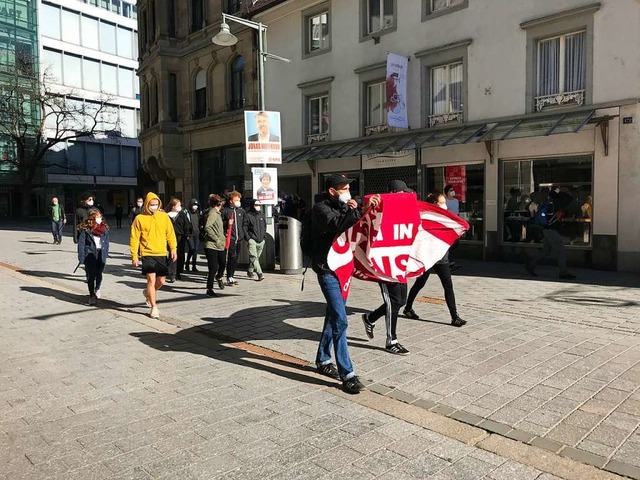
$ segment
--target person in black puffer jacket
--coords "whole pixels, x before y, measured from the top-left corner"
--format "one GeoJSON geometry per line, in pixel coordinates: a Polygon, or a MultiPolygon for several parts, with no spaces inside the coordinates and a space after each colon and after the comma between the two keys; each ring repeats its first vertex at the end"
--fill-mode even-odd
{"type": "Polygon", "coordinates": [[[244,218],[246,213],[241,207],[241,195],[238,191],[233,191],[228,194],[228,205],[222,211],[222,217],[225,235],[231,225],[230,237],[227,241],[229,245],[227,256],[227,269],[226,274],[228,286],[233,286],[238,284],[234,277],[242,241],[246,239],[246,232],[244,228],[244,218]]]}
{"type": "Polygon", "coordinates": [[[249,261],[248,274],[249,278],[253,278],[255,272],[257,275],[257,281],[262,281],[264,278],[261,268],[260,261],[260,257],[264,248],[266,233],[266,220],[265,215],[262,211],[262,207],[259,201],[252,199],[249,210],[245,216],[245,229],[248,240],[249,261]]]}

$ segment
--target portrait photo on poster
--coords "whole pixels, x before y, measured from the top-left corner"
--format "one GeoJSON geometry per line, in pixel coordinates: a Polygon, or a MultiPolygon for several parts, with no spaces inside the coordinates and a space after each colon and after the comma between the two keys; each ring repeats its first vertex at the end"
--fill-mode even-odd
{"type": "Polygon", "coordinates": [[[281,135],[280,112],[264,111],[245,111],[245,128],[246,142],[247,164],[281,164],[281,135]]]}
{"type": "Polygon", "coordinates": [[[277,205],[277,193],[278,189],[277,184],[277,168],[252,168],[253,190],[253,198],[259,201],[264,205],[277,205]]]}

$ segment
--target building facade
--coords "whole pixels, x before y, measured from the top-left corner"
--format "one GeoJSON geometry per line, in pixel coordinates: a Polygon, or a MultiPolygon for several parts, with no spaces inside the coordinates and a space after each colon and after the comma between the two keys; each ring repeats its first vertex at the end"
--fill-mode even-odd
{"type": "Polygon", "coordinates": [[[640,4],[634,0],[560,0],[552,2],[515,2],[508,0],[373,0],[335,1],[298,0],[284,2],[252,18],[269,25],[269,49],[295,61],[290,65],[266,64],[267,109],[281,111],[284,159],[278,171],[281,188],[311,201],[311,196],[321,190],[325,173],[341,172],[358,179],[352,186],[360,195],[385,191],[389,179],[403,179],[422,196],[453,184],[460,202],[460,213],[471,225],[456,255],[491,260],[520,260],[540,249],[540,233],[533,223],[530,204],[544,201],[546,189],[555,184],[572,196],[561,231],[571,264],[596,268],[640,271],[640,231],[633,212],[640,201],[640,40],[640,4]],[[385,76],[388,52],[408,57],[406,98],[393,98],[394,107],[407,108],[409,129],[394,129],[387,126],[387,88],[395,88],[385,76]]]}
{"type": "Polygon", "coordinates": [[[83,102],[89,111],[92,104],[107,99],[116,130],[112,132],[66,142],[48,152],[49,167],[45,173],[45,185],[41,190],[41,203],[46,203],[50,197],[56,195],[64,199],[67,210],[72,212],[83,190],[95,190],[97,203],[104,207],[106,214],[112,214],[117,203],[126,208],[135,199],[139,174],[140,145],[137,139],[140,128],[140,96],[137,75],[138,61],[137,9],[134,0],[40,0],[39,4],[40,24],[40,64],[49,85],[68,93],[70,102],[83,102]]]}

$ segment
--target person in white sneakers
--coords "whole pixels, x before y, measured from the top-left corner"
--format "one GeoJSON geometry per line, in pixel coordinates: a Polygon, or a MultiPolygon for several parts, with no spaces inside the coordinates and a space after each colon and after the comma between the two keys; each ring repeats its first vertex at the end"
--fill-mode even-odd
{"type": "Polygon", "coordinates": [[[156,194],[149,192],[145,199],[143,212],[136,216],[131,227],[130,240],[130,251],[132,258],[132,263],[134,267],[142,266],[142,273],[146,276],[147,285],[143,293],[146,303],[151,309],[149,314],[150,318],[159,318],[159,312],[156,304],[157,298],[157,291],[164,285],[169,269],[168,261],[177,262],[177,241],[172,222],[167,213],[161,210],[161,201],[156,194]],[[169,253],[166,246],[169,245],[169,253]],[[170,251],[170,259],[167,258],[170,251]]]}

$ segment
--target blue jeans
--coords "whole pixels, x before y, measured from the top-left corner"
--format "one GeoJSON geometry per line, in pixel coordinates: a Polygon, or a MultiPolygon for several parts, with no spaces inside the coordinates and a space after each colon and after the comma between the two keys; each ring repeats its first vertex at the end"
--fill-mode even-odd
{"type": "Polygon", "coordinates": [[[346,309],[346,301],[342,298],[340,285],[336,276],[332,273],[318,273],[317,276],[320,287],[327,303],[324,325],[316,359],[317,365],[325,365],[331,363],[332,346],[335,351],[335,357],[337,366],[341,379],[346,380],[355,375],[348,351],[347,334],[348,323],[346,309]]]}
{"type": "Polygon", "coordinates": [[[51,219],[51,224],[52,234],[54,238],[54,242],[62,239],[62,232],[64,225],[64,224],[63,220],[56,221],[52,220],[51,219]]]}

